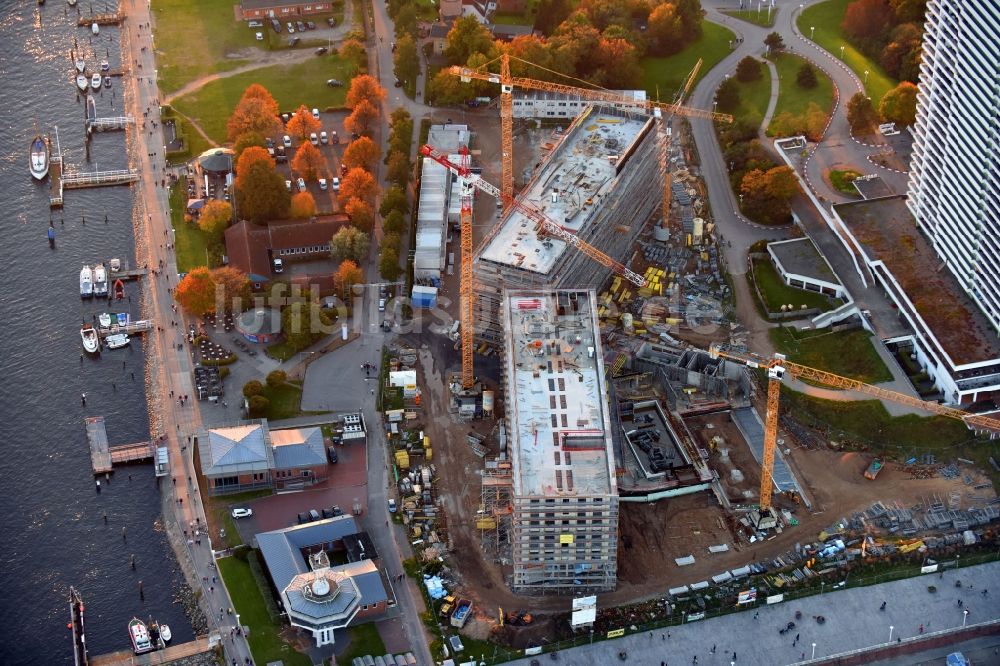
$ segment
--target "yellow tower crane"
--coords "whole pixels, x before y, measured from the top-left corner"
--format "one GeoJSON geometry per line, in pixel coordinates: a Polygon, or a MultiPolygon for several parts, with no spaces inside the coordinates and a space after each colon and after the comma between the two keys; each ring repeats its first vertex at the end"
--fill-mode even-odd
{"type": "Polygon", "coordinates": [[[972,414],[959,409],[926,401],[832,373],[788,361],[784,355],[775,353],[771,358],[753,353],[733,350],[721,345],[712,345],[709,352],[712,358],[728,359],[752,368],[764,368],[768,377],[767,408],[765,423],[764,447],[761,466],[760,507],[755,522],[758,529],[768,529],[776,525],[776,516],[772,510],[773,468],[777,436],[780,383],[783,376],[787,373],[796,378],[807,380],[835,388],[857,391],[874,397],[925,410],[934,414],[963,421],[972,431],[989,433],[991,439],[1000,435],[1000,420],[989,416],[972,414]]]}

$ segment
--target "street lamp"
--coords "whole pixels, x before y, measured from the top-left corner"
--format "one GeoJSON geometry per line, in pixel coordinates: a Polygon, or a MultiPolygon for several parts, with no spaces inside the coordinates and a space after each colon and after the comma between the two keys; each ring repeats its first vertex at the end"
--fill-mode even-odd
{"type": "Polygon", "coordinates": [[[841,55],[841,59],[843,60],[845,48],[845,45],[841,45],[840,49],[841,55]]]}
{"type": "Polygon", "coordinates": [[[865,70],[864,72],[865,82],[864,80],[866,86],[868,81],[869,70],[865,70]]]}
{"type": "Polygon", "coordinates": [[[811,25],[810,29],[811,33],[811,38],[810,36],[811,41],[813,39],[815,27],[811,25]]]}
{"type": "Polygon", "coordinates": [[[966,625],[967,617],[969,613],[969,611],[964,609],[963,614],[963,625],[962,623],[963,629],[966,625]]]}
{"type": "Polygon", "coordinates": [[[717,104],[718,104],[717,100],[713,100],[713,113],[715,113],[717,108],[717,104]]]}
{"type": "Polygon", "coordinates": [[[812,644],[812,650],[811,659],[815,659],[816,644],[814,641],[812,644]]]}
{"type": "Polygon", "coordinates": [[[888,642],[890,642],[891,643],[894,627],[893,625],[890,625],[889,629],[890,629],[889,633],[889,637],[888,642]]]}

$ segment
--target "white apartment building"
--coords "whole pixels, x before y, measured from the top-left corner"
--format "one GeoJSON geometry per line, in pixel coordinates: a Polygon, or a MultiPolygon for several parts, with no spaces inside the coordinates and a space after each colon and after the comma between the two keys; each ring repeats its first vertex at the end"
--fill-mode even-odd
{"type": "Polygon", "coordinates": [[[941,261],[957,279],[960,286],[980,308],[996,334],[1000,334],[1000,3],[995,0],[928,0],[912,158],[907,205],[941,261]]]}

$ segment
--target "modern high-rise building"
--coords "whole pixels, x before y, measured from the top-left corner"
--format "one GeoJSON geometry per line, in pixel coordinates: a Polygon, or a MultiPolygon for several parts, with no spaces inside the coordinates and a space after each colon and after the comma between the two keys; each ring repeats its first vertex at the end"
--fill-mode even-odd
{"type": "Polygon", "coordinates": [[[1000,334],[1000,3],[995,0],[928,0],[927,9],[909,187],[907,205],[942,262],[985,315],[991,326],[1000,334]]]}

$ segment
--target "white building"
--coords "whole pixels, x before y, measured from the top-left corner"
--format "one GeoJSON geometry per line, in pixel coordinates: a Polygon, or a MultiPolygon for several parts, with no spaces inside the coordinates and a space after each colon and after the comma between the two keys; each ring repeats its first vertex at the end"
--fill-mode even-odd
{"type": "MultiPolygon", "coordinates": [[[[446,266],[445,261],[448,236],[448,222],[452,184],[452,174],[444,167],[431,159],[424,159],[422,164],[414,257],[414,281],[420,284],[439,284],[446,266]]],[[[450,160],[457,163],[460,158],[457,154],[461,147],[468,147],[471,135],[467,125],[432,125],[428,137],[428,143],[449,156],[450,160]]]]}
{"type": "Polygon", "coordinates": [[[907,205],[936,252],[963,289],[982,310],[991,326],[1000,334],[1000,155],[1000,86],[1000,3],[993,0],[928,0],[927,9],[911,170],[907,205]]]}
{"type": "MultiPolygon", "coordinates": [[[[545,91],[523,91],[519,89],[514,90],[512,104],[512,112],[514,118],[564,118],[573,119],[595,101],[584,99],[578,96],[545,91]]],[[[645,102],[647,98],[645,90],[618,90],[612,91],[637,102],[645,102]]],[[[600,102],[603,106],[614,108],[637,108],[631,105],[607,102],[600,102]]]]}

